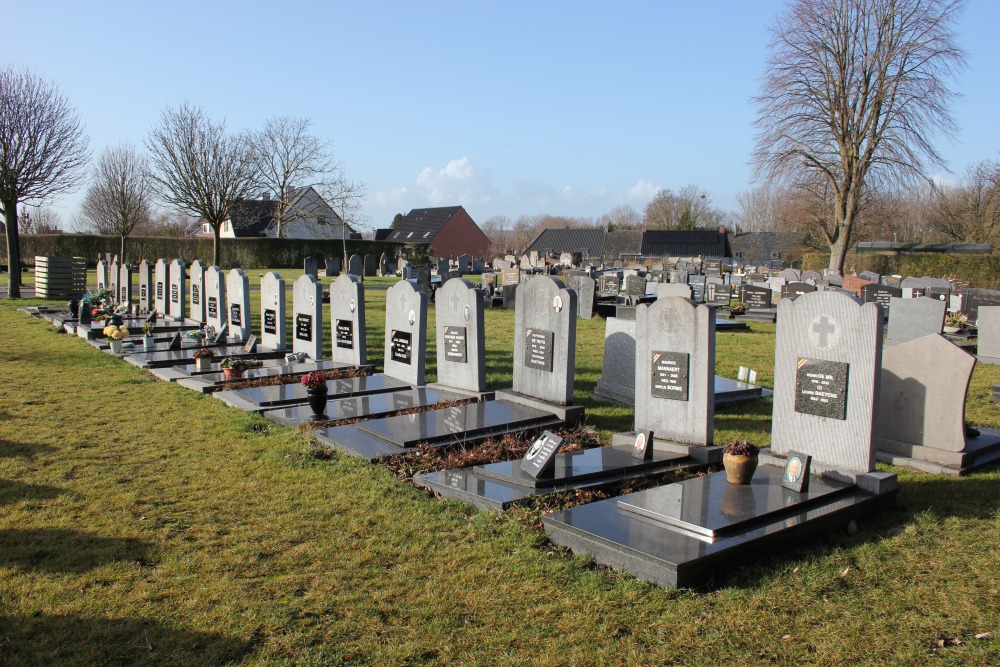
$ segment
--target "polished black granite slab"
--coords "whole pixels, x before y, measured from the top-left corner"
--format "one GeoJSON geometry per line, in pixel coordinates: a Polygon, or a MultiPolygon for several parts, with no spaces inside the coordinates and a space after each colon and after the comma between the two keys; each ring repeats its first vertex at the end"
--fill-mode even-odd
{"type": "MultiPolygon", "coordinates": [[[[194,360],[193,356],[197,348],[193,347],[179,350],[152,352],[135,352],[126,357],[126,361],[141,368],[154,368],[193,364],[194,360]]],[[[245,353],[240,345],[212,348],[216,356],[221,362],[221,358],[226,356],[262,360],[266,359],[284,357],[285,352],[262,349],[254,353],[245,353]]]]}
{"type": "Polygon", "coordinates": [[[714,381],[714,403],[718,406],[774,395],[772,391],[759,386],[716,375],[714,381]]]}
{"type": "MultiPolygon", "coordinates": [[[[166,321],[161,318],[154,325],[153,334],[160,334],[181,332],[183,337],[183,332],[197,329],[197,325],[173,321],[166,321]]],[[[103,329],[107,326],[107,322],[94,322],[89,325],[76,325],[75,330],[76,335],[85,339],[104,338],[103,329]]],[[[133,336],[142,336],[142,325],[146,323],[143,318],[124,320],[124,324],[133,336]]]]}
{"type": "Polygon", "coordinates": [[[720,317],[716,317],[716,332],[727,331],[740,331],[749,329],[749,325],[745,321],[736,320],[720,317]]]}
{"type": "Polygon", "coordinates": [[[637,514],[694,533],[712,538],[741,529],[749,522],[756,521],[775,513],[785,513],[789,510],[824,501],[849,489],[854,485],[813,476],[807,491],[797,493],[781,486],[781,470],[775,466],[761,466],[749,485],[729,484],[724,474],[686,480],[673,484],[631,494],[619,500],[619,509],[637,514]]]}
{"type": "MultiPolygon", "coordinates": [[[[439,403],[460,400],[470,400],[468,395],[428,388],[412,388],[392,392],[336,398],[327,401],[325,413],[328,420],[333,421],[352,419],[374,419],[405,410],[430,406],[439,403]]],[[[309,405],[294,405],[281,408],[263,411],[262,416],[277,423],[292,427],[309,422],[314,412],[309,405]]]]}
{"type": "MultiPolygon", "coordinates": [[[[283,406],[308,403],[308,396],[306,388],[298,382],[288,384],[260,387],[245,388],[237,390],[216,392],[215,397],[235,407],[250,411],[262,411],[283,406]]],[[[328,400],[345,397],[396,391],[409,389],[410,385],[402,381],[383,374],[375,374],[367,376],[340,379],[327,381],[328,393],[328,400]]]]}
{"type": "MultiPolygon", "coordinates": [[[[734,502],[732,511],[724,498],[706,491],[714,485],[727,484],[724,471],[713,475],[684,481],[700,481],[705,488],[684,494],[678,514],[683,517],[702,516],[698,523],[718,525],[720,517],[708,518],[711,512],[733,511],[739,518],[738,524],[712,538],[625,509],[639,493],[604,500],[552,513],[543,517],[545,530],[554,543],[591,555],[600,563],[628,571],[639,578],[667,586],[686,587],[701,584],[716,566],[739,555],[764,555],[773,552],[773,544],[798,539],[802,544],[805,534],[844,525],[850,520],[866,515],[893,497],[894,492],[877,495],[852,486],[809,502],[793,504],[781,509],[779,497],[767,492],[764,505],[750,510],[745,503],[734,502]]],[[[754,476],[780,487],[782,467],[761,465],[754,476]]],[[[783,488],[780,495],[795,493],[783,488]]]]}
{"type": "MultiPolygon", "coordinates": [[[[657,452],[653,461],[640,461],[631,457],[630,448],[613,447],[617,450],[622,449],[634,463],[645,464],[616,467],[610,462],[622,460],[619,451],[610,456],[602,454],[600,458],[607,460],[608,464],[598,474],[596,464],[592,469],[595,474],[553,477],[549,480],[538,480],[538,485],[530,486],[524,483],[517,483],[514,474],[507,479],[500,475],[490,476],[478,473],[478,469],[492,467],[495,472],[502,472],[501,464],[491,464],[455,470],[443,470],[415,476],[414,483],[432,490],[445,497],[466,502],[480,508],[502,512],[523,499],[569,490],[600,486],[624,480],[638,478],[668,471],[702,469],[706,465],[682,454],[663,452],[657,452]]],[[[611,446],[557,456],[575,456],[599,450],[611,450],[611,446]]],[[[573,465],[576,471],[582,472],[584,467],[578,462],[573,465]]],[[[519,460],[505,464],[513,468],[519,467],[519,460]]]]}
{"type": "Polygon", "coordinates": [[[211,393],[217,390],[225,390],[226,386],[250,380],[272,378],[278,376],[300,376],[308,372],[348,368],[354,367],[328,360],[287,363],[283,357],[262,360],[262,366],[246,370],[244,376],[240,378],[227,379],[215,362],[209,371],[199,371],[193,363],[189,365],[149,369],[150,373],[163,380],[177,382],[180,386],[204,393],[211,393]]]}
{"type": "Polygon", "coordinates": [[[777,321],[777,308],[773,309],[750,309],[743,313],[737,315],[735,321],[750,321],[774,323],[777,321]]]}
{"type": "Polygon", "coordinates": [[[529,407],[503,401],[489,401],[452,407],[408,415],[404,415],[358,424],[358,430],[382,439],[401,448],[409,448],[421,443],[460,442],[466,434],[474,435],[479,432],[491,430],[499,426],[518,424],[526,427],[549,420],[552,414],[529,407]]]}
{"type": "Polygon", "coordinates": [[[320,443],[370,461],[410,451],[416,444],[425,443],[435,446],[455,444],[469,444],[490,437],[532,429],[550,428],[562,425],[563,421],[553,414],[501,401],[488,401],[377,420],[316,430],[312,434],[320,443]]]}
{"type": "Polygon", "coordinates": [[[647,460],[634,458],[630,447],[614,446],[592,448],[578,452],[558,454],[554,457],[552,476],[548,478],[534,478],[521,471],[520,460],[493,463],[475,466],[473,472],[482,477],[489,478],[515,485],[534,489],[578,482],[596,477],[603,477],[623,471],[643,471],[656,468],[662,468],[664,463],[669,463],[688,458],[684,455],[672,452],[654,451],[652,458],[647,460]]]}

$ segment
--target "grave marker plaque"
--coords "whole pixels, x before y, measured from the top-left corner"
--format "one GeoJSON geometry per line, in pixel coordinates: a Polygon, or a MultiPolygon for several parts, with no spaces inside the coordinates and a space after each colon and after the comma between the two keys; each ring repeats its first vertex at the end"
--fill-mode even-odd
{"type": "Polygon", "coordinates": [[[534,478],[543,478],[551,474],[551,470],[553,463],[553,457],[564,442],[562,438],[546,430],[534,442],[525,455],[521,462],[521,468],[525,473],[534,478]]]}
{"type": "Polygon", "coordinates": [[[295,326],[296,336],[296,340],[309,342],[313,342],[313,319],[312,315],[300,313],[296,315],[295,326]]]}
{"type": "Polygon", "coordinates": [[[343,349],[353,349],[355,340],[354,335],[353,322],[349,320],[335,320],[335,343],[338,348],[343,349]]]}
{"type": "Polygon", "coordinates": [[[688,401],[688,385],[689,357],[688,353],[657,351],[653,353],[651,365],[650,393],[653,397],[684,401],[688,401]]]}
{"type": "Polygon", "coordinates": [[[445,357],[448,361],[459,363],[466,363],[467,357],[466,327],[446,326],[443,329],[443,334],[445,357]]]}
{"type": "Polygon", "coordinates": [[[800,358],[797,363],[797,370],[795,392],[795,412],[842,420],[846,419],[847,389],[849,367],[847,363],[800,358]]]}
{"type": "Polygon", "coordinates": [[[548,372],[552,372],[552,360],[554,336],[554,332],[534,329],[525,329],[525,342],[524,363],[526,367],[548,372]]]}
{"type": "Polygon", "coordinates": [[[412,334],[408,332],[392,330],[391,335],[391,359],[395,362],[410,365],[412,361],[412,334]]]}

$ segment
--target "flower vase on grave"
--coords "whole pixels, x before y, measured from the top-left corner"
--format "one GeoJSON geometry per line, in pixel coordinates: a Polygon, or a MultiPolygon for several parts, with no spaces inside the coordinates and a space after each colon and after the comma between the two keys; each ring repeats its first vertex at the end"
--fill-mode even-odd
{"type": "Polygon", "coordinates": [[[328,397],[328,388],[325,383],[321,386],[307,388],[308,401],[313,414],[310,418],[311,421],[319,421],[328,419],[325,413],[328,397]]]}
{"type": "Polygon", "coordinates": [[[80,304],[79,300],[73,299],[68,302],[70,313],[73,318],[78,318],[79,314],[80,304]]]}
{"type": "Polygon", "coordinates": [[[155,350],[155,341],[154,337],[150,335],[143,336],[143,349],[147,351],[151,351],[155,350]]]}
{"type": "Polygon", "coordinates": [[[242,369],[222,368],[226,380],[233,379],[238,379],[243,377],[244,372],[242,369]]]}
{"type": "Polygon", "coordinates": [[[723,460],[728,482],[732,484],[747,485],[751,483],[751,480],[758,464],[758,456],[739,455],[724,453],[723,460]]]}
{"type": "Polygon", "coordinates": [[[212,359],[207,357],[203,357],[201,358],[196,358],[195,361],[196,370],[200,372],[206,372],[211,370],[212,359]]]}
{"type": "Polygon", "coordinates": [[[121,355],[123,347],[123,340],[118,340],[113,339],[109,341],[110,349],[112,354],[117,355],[121,355]]]}

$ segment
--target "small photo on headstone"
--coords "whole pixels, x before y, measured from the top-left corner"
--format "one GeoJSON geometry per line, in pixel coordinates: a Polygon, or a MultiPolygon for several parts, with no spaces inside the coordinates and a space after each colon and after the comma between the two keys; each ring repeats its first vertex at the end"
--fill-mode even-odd
{"type": "Polygon", "coordinates": [[[521,469],[530,476],[537,479],[550,474],[553,461],[553,457],[563,443],[562,438],[546,430],[536,439],[528,450],[521,462],[521,469]]]}
{"type": "Polygon", "coordinates": [[[652,459],[653,451],[653,432],[649,430],[639,430],[635,432],[635,437],[632,448],[632,457],[639,460],[648,460],[652,459]]]}
{"type": "Polygon", "coordinates": [[[782,486],[791,490],[798,492],[807,491],[810,473],[811,456],[793,450],[788,452],[784,472],[782,479],[782,486]]]}

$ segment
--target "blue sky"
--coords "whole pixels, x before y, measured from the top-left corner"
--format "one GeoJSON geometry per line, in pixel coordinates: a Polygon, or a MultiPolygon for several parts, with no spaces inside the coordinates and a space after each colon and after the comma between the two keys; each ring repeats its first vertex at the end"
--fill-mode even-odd
{"type": "MultiPolygon", "coordinates": [[[[766,58],[767,28],[785,4],[776,0],[619,2],[567,1],[502,2],[454,1],[285,2],[175,1],[144,2],[9,0],[3,10],[4,37],[0,42],[0,63],[24,66],[55,82],[77,108],[86,125],[94,152],[126,140],[139,145],[163,108],[189,99],[234,129],[259,129],[269,116],[311,117],[315,134],[330,140],[349,177],[366,182],[369,227],[387,226],[395,213],[426,206],[462,205],[480,222],[493,215],[549,214],[597,217],[626,202],[641,211],[657,189],[695,184],[709,192],[716,207],[736,209],[736,194],[752,186],[748,158],[753,146],[753,103],[766,58]]],[[[1000,22],[1000,1],[972,0],[957,27],[970,64],[954,84],[963,97],[952,107],[961,133],[935,142],[956,175],[978,160],[1000,158],[1000,52],[995,35],[1000,22]]],[[[83,192],[53,202],[65,222],[75,213],[83,192]]]]}

